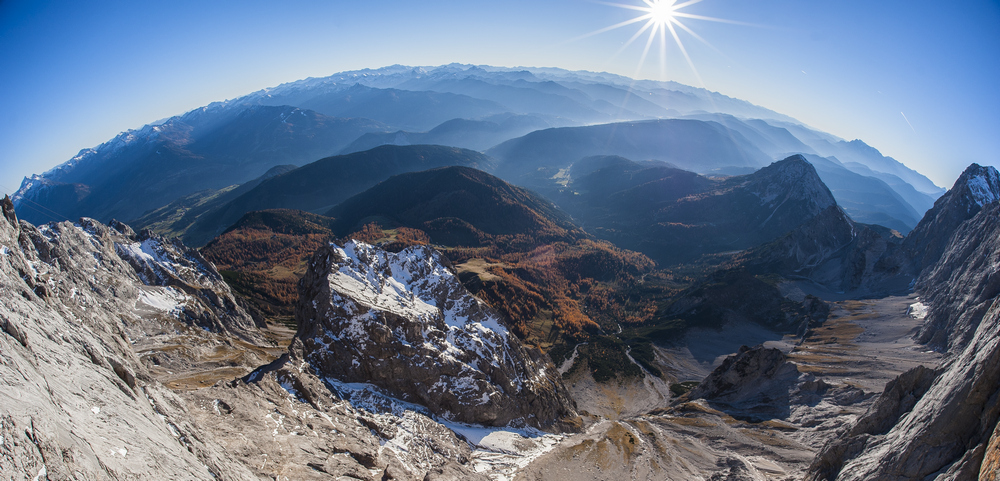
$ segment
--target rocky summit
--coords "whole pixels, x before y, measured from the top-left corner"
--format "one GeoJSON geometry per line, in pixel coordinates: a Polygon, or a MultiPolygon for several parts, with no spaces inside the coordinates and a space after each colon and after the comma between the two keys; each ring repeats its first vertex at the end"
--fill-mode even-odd
{"type": "Polygon", "coordinates": [[[300,327],[292,350],[310,363],[320,376],[347,382],[370,383],[403,400],[420,404],[446,419],[495,426],[513,424],[546,428],[575,412],[556,368],[539,350],[526,347],[504,327],[499,315],[470,294],[448,267],[448,261],[430,247],[414,246],[395,254],[352,240],[341,246],[333,244],[319,250],[313,258],[309,271],[300,283],[300,300],[296,314],[300,327]]]}

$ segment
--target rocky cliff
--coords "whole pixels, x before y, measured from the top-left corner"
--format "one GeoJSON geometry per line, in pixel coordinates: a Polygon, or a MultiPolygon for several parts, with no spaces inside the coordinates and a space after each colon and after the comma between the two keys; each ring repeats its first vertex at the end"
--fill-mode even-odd
{"type": "Polygon", "coordinates": [[[920,331],[917,339],[941,351],[956,352],[969,343],[991,303],[1000,293],[1000,277],[996,274],[1000,266],[1000,203],[994,202],[982,207],[979,213],[963,224],[955,231],[948,246],[937,263],[927,268],[916,284],[916,289],[921,295],[922,302],[932,307],[928,314],[927,321],[920,331]]]}
{"type": "Polygon", "coordinates": [[[0,391],[0,471],[16,479],[121,479],[126,478],[241,479],[253,476],[245,467],[207,441],[187,420],[183,401],[152,378],[134,347],[144,341],[144,327],[153,317],[164,323],[177,322],[170,330],[183,330],[186,323],[217,327],[252,337],[253,320],[235,304],[225,284],[213,285],[204,279],[218,275],[208,267],[182,255],[191,252],[168,249],[148,254],[123,226],[113,229],[88,219],[36,227],[16,219],[10,199],[3,199],[0,223],[0,291],[5,293],[0,319],[0,377],[3,387],[0,391]],[[126,251],[154,262],[145,273],[136,271],[126,251]],[[172,271],[168,277],[151,277],[153,272],[172,271]]]}
{"type": "Polygon", "coordinates": [[[516,465],[519,456],[555,441],[532,433],[482,431],[473,441],[493,446],[480,438],[490,435],[518,443],[519,455],[483,450],[431,417],[426,408],[388,398],[346,399],[353,387],[338,383],[338,392],[287,355],[268,363],[279,348],[268,341],[210,265],[186,247],[148,234],[136,235],[126,225],[112,222],[113,228],[88,219],[36,227],[16,218],[9,199],[0,203],[0,291],[5,293],[0,325],[0,471],[5,479],[342,479],[484,479],[471,464],[476,462],[501,472],[516,465]]]}
{"type": "Polygon", "coordinates": [[[904,244],[908,254],[913,260],[914,269],[917,274],[935,264],[945,251],[951,237],[959,225],[976,215],[983,206],[1000,199],[1000,174],[995,167],[971,164],[956,181],[952,188],[938,199],[916,227],[908,234],[904,244]]]}
{"type": "MultiPolygon", "coordinates": [[[[986,458],[987,472],[995,472],[996,443],[990,444],[1000,416],[1000,329],[1000,287],[996,274],[1000,268],[1000,205],[994,202],[983,206],[954,232],[936,264],[926,270],[917,285],[928,307],[927,322],[919,336],[947,351],[949,356],[940,373],[920,368],[902,375],[889,386],[865,416],[825,448],[811,467],[808,480],[914,479],[961,480],[976,479],[986,458]]],[[[971,191],[960,185],[959,194],[971,191]]]]}
{"type": "Polygon", "coordinates": [[[429,247],[410,247],[395,255],[363,243],[350,241],[341,246],[330,245],[318,251],[300,285],[300,300],[296,315],[300,326],[292,352],[311,364],[319,376],[342,382],[367,382],[402,400],[422,405],[446,419],[496,426],[512,424],[545,427],[575,413],[556,369],[542,352],[521,345],[519,340],[504,327],[499,315],[468,293],[448,267],[448,260],[429,247]]]}

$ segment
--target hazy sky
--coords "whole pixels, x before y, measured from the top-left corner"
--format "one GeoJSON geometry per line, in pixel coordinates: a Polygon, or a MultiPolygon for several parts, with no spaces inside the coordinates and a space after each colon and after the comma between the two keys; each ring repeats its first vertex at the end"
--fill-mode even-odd
{"type": "MultiPolygon", "coordinates": [[[[544,66],[610,72],[643,78],[666,79],[703,87],[773,109],[848,140],[859,138],[948,188],[968,163],[1000,165],[1000,2],[993,0],[935,2],[916,0],[704,0],[685,8],[685,12],[735,21],[743,24],[683,20],[714,48],[707,47],[682,30],[680,35],[701,77],[695,76],[675,47],[668,49],[665,76],[655,47],[643,67],[637,65],[646,39],[614,55],[639,27],[631,26],[574,41],[585,34],[631,18],[636,12],[588,0],[422,1],[239,1],[101,2],[1,0],[0,11],[0,192],[13,193],[23,176],[41,172],[124,131],[207,104],[285,82],[342,71],[398,64],[432,66],[455,62],[504,66],[544,66]]],[[[614,3],[638,4],[641,0],[609,0],[614,3]]]]}

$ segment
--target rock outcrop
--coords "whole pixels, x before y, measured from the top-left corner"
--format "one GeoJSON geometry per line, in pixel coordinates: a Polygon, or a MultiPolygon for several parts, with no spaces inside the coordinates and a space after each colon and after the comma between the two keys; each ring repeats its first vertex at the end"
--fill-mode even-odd
{"type": "Polygon", "coordinates": [[[754,418],[763,420],[780,417],[786,417],[789,413],[790,393],[800,376],[794,363],[787,362],[786,356],[779,349],[759,347],[751,348],[743,345],[737,353],[727,358],[688,395],[692,399],[706,398],[711,405],[736,417],[754,418]]]}
{"type": "MultiPolygon", "coordinates": [[[[0,471],[17,479],[213,479],[246,479],[254,477],[247,468],[214,445],[186,419],[184,401],[151,378],[133,345],[139,338],[143,312],[169,318],[193,308],[193,312],[213,312],[201,298],[167,287],[146,285],[131,264],[118,255],[118,246],[132,243],[122,232],[83,218],[79,223],[51,224],[37,228],[16,218],[10,199],[3,199],[0,223],[0,290],[5,296],[0,315],[0,437],[0,471]]],[[[234,304],[232,317],[248,320],[249,316],[234,304]]],[[[227,288],[214,293],[219,299],[231,296],[227,288]]],[[[220,321],[224,326],[232,320],[227,317],[220,321]]]]}
{"type": "Polygon", "coordinates": [[[933,208],[926,213],[921,221],[907,236],[904,246],[912,260],[915,273],[919,275],[921,271],[934,265],[944,253],[952,235],[961,224],[976,215],[983,206],[1000,199],[1000,174],[995,167],[971,164],[961,175],[950,190],[935,201],[933,208]]]}
{"type": "MultiPolygon", "coordinates": [[[[105,225],[89,220],[36,227],[17,218],[9,200],[0,201],[0,291],[5,293],[0,318],[0,471],[5,479],[295,479],[312,480],[335,479],[486,479],[471,466],[474,446],[434,419],[422,408],[389,399],[382,400],[392,408],[385,413],[361,402],[349,402],[287,354],[268,364],[267,352],[279,350],[265,340],[212,267],[190,249],[154,236],[136,235],[124,224],[105,225]],[[177,375],[186,375],[184,383],[174,383],[177,375]]],[[[534,445],[535,441],[521,437],[519,442],[534,445]]]]}
{"type": "Polygon", "coordinates": [[[300,326],[292,350],[294,354],[310,364],[320,377],[351,383],[371,383],[395,398],[425,406],[432,412],[447,419],[496,426],[512,424],[547,428],[575,411],[554,365],[539,351],[521,345],[519,340],[503,326],[500,316],[470,294],[451,271],[445,258],[429,247],[417,246],[392,254],[360,242],[349,241],[342,246],[330,245],[317,251],[300,286],[300,299],[296,314],[300,326]]]}
{"type": "Polygon", "coordinates": [[[994,202],[983,206],[975,216],[960,226],[951,237],[951,242],[936,264],[927,268],[916,284],[916,289],[921,295],[922,303],[932,306],[917,338],[921,342],[942,351],[957,353],[969,343],[986,311],[1000,292],[1000,278],[997,274],[1000,269],[1000,203],[994,202]]]}
{"type": "MultiPolygon", "coordinates": [[[[917,479],[955,480],[976,479],[983,465],[992,466],[996,456],[994,445],[991,456],[986,456],[1000,413],[1000,300],[997,273],[1000,268],[1000,206],[996,202],[983,206],[975,216],[962,224],[950,238],[937,263],[925,270],[917,288],[928,304],[928,318],[920,337],[948,351],[948,357],[939,374],[919,369],[905,373],[888,386],[879,401],[856,424],[827,446],[817,459],[807,477],[812,480],[917,479]]],[[[957,192],[971,192],[963,188],[957,192]]]]}

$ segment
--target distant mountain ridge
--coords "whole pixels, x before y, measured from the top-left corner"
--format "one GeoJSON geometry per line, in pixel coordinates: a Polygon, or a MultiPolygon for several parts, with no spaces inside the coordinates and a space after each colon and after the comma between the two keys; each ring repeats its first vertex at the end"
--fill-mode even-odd
{"type": "Polygon", "coordinates": [[[483,154],[469,150],[440,146],[394,146],[386,145],[364,152],[325,158],[263,182],[227,203],[208,212],[197,219],[184,237],[185,241],[193,245],[203,245],[235,222],[245,213],[257,210],[283,208],[322,212],[351,196],[360,192],[394,174],[424,170],[437,167],[459,165],[491,170],[494,164],[493,160],[483,154]]]}
{"type": "MultiPolygon", "coordinates": [[[[662,159],[688,170],[715,175],[743,174],[795,153],[822,155],[843,170],[884,181],[914,212],[892,199],[869,210],[852,208],[852,200],[841,198],[843,205],[864,220],[907,231],[942,191],[926,178],[858,140],[848,142],[807,127],[786,116],[718,93],[670,82],[638,81],[610,74],[543,68],[507,68],[453,64],[437,67],[396,66],[350,72],[292,82],[200,108],[161,123],[129,131],[45,173],[27,178],[14,197],[15,206],[28,221],[41,222],[87,215],[106,222],[113,218],[132,221],[198,192],[229,189],[259,177],[277,164],[302,165],[333,154],[367,150],[383,144],[435,143],[491,152],[506,161],[495,173],[509,181],[535,188],[581,157],[592,155],[621,155],[637,160],[662,159]],[[648,123],[673,126],[658,135],[608,136],[617,146],[593,144],[593,138],[552,140],[585,145],[553,145],[549,154],[527,151],[517,155],[509,141],[535,148],[537,129],[554,128],[560,136],[572,133],[557,128],[575,126],[587,132],[613,131],[624,124],[649,128],[648,123]],[[543,171],[532,170],[532,163],[542,161],[543,171]]],[[[170,212],[161,211],[160,217],[182,217],[195,198],[189,198],[170,212]]]]}
{"type": "Polygon", "coordinates": [[[383,129],[385,125],[365,119],[332,118],[315,112],[287,106],[273,107],[264,106],[240,107],[218,105],[196,110],[161,124],[127,132],[96,148],[85,150],[69,161],[41,175],[26,179],[14,198],[15,206],[26,220],[38,223],[87,215],[106,221],[115,218],[131,220],[186,195],[206,189],[217,189],[246,182],[281,164],[303,164],[337,152],[363,133],[383,129]],[[71,201],[59,201],[71,196],[71,201]]]}

